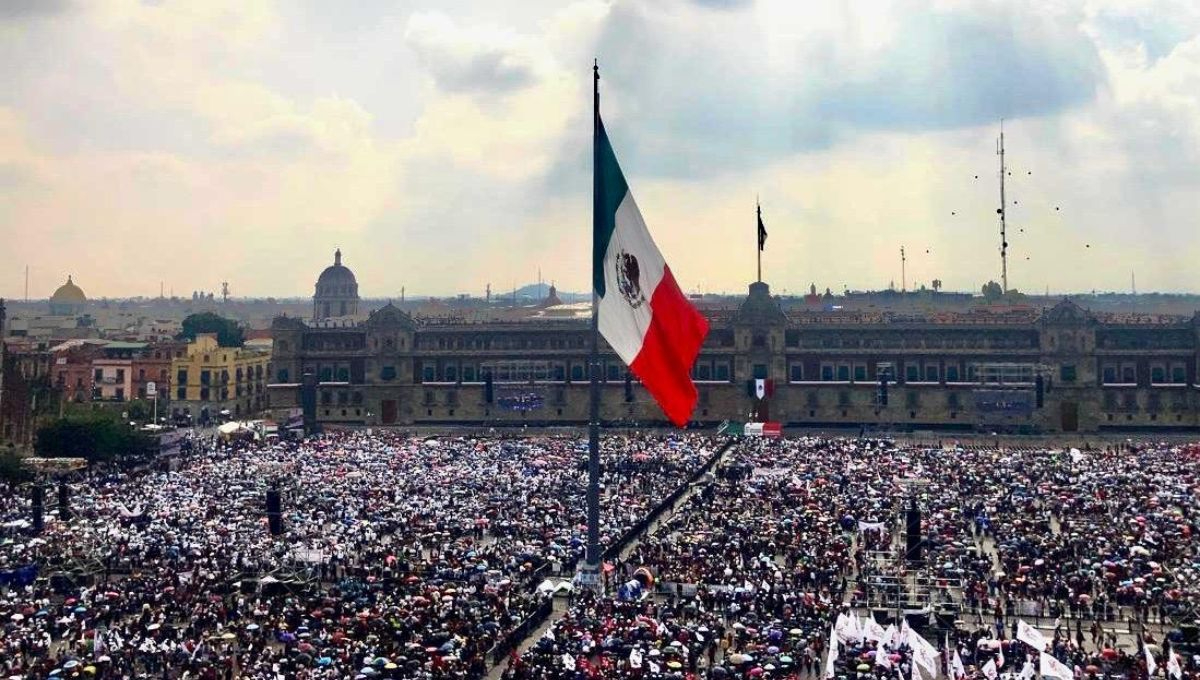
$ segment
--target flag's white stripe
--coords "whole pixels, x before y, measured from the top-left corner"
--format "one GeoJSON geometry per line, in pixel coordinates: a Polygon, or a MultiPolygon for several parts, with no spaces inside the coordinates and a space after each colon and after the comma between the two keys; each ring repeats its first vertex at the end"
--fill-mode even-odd
{"type": "Polygon", "coordinates": [[[616,212],[614,231],[606,250],[604,259],[605,295],[599,300],[599,330],[608,343],[627,365],[632,363],[640,351],[652,317],[651,297],[662,279],[665,263],[649,232],[631,193],[627,191],[616,212]],[[632,307],[621,292],[617,266],[618,255],[624,252],[634,256],[638,263],[640,292],[643,300],[637,308],[632,307]]]}

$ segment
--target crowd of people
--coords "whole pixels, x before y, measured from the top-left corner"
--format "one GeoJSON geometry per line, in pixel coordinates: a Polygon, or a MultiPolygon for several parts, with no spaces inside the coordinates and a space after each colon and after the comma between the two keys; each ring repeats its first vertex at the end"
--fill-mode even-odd
{"type": "MultiPolygon", "coordinates": [[[[481,677],[491,651],[546,602],[538,582],[554,572],[572,573],[585,548],[586,445],[574,437],[412,439],[390,434],[337,433],[297,442],[196,442],[175,471],[105,467],[88,470],[70,481],[70,521],[51,514],[41,535],[28,534],[29,490],[5,488],[0,506],[4,537],[0,550],[0,614],[6,630],[0,642],[0,672],[16,677],[225,677],[236,673],[247,678],[481,677]],[[282,534],[270,534],[265,497],[269,488],[281,495],[282,534]]],[[[612,544],[714,456],[713,441],[696,435],[613,436],[603,439],[601,542],[612,544]]]]}
{"type": "Polygon", "coordinates": [[[1200,601],[1200,554],[1194,539],[1200,448],[1130,444],[1093,450],[903,445],[881,440],[812,437],[736,440],[709,477],[697,478],[727,442],[698,435],[604,435],[601,543],[611,547],[642,527],[650,511],[699,478],[689,494],[625,552],[610,551],[605,596],[580,588],[571,594],[568,609],[521,651],[512,647],[550,608],[546,577],[574,575],[585,547],[586,442],[576,437],[415,438],[385,433],[345,432],[286,442],[195,440],[175,466],[98,466],[70,477],[70,517],[49,512],[44,532],[31,533],[29,485],[0,488],[0,673],[20,678],[481,678],[498,661],[507,680],[561,680],[836,677],[842,680],[1031,677],[1048,663],[1017,629],[1026,623],[1043,632],[1049,657],[1075,677],[1193,676],[1200,662],[1184,633],[1200,601]],[[920,512],[920,560],[909,559],[904,525],[909,510],[920,512]],[[281,533],[271,533],[264,497],[273,488],[281,496],[281,533]]]}
{"type": "Polygon", "coordinates": [[[1098,450],[898,445],[889,441],[810,438],[775,440],[747,439],[738,444],[713,483],[696,494],[615,567],[620,581],[646,568],[658,578],[656,598],[578,596],[565,617],[505,671],[508,679],[727,677],[750,678],[833,677],[915,678],[913,639],[874,621],[878,614],[903,627],[895,612],[905,610],[929,625],[921,634],[936,650],[935,675],[960,678],[1030,677],[1042,672],[1039,650],[1015,639],[1020,621],[1042,629],[1049,653],[1075,676],[1146,676],[1148,663],[1173,678],[1192,675],[1197,664],[1177,627],[1197,619],[1193,606],[1200,602],[1200,554],[1193,536],[1200,478],[1200,447],[1121,445],[1098,450]],[[920,562],[906,560],[905,520],[910,506],[921,512],[920,562]],[[847,630],[840,621],[859,620],[847,630]]]}

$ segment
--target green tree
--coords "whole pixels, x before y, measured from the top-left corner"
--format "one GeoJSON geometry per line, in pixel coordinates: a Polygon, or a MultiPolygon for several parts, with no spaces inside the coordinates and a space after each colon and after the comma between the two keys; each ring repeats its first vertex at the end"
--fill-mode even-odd
{"type": "Polygon", "coordinates": [[[153,453],[156,447],[154,439],[124,424],[105,418],[64,418],[53,422],[38,429],[35,442],[35,450],[39,456],[52,458],[67,457],[85,458],[90,462],[104,461],[129,456],[143,456],[153,453]]]}
{"type": "Polygon", "coordinates": [[[16,483],[26,480],[30,477],[30,473],[21,466],[22,457],[12,447],[5,449],[0,449],[0,481],[16,483]]]}
{"type": "Polygon", "coordinates": [[[989,280],[981,289],[984,298],[988,303],[998,301],[1003,295],[1003,290],[999,284],[993,280],[989,280]]]}
{"type": "Polygon", "coordinates": [[[241,347],[244,343],[243,329],[233,320],[225,318],[211,312],[203,312],[189,315],[182,322],[182,330],[176,339],[194,341],[198,334],[210,333],[216,334],[219,345],[223,347],[241,347]]]}

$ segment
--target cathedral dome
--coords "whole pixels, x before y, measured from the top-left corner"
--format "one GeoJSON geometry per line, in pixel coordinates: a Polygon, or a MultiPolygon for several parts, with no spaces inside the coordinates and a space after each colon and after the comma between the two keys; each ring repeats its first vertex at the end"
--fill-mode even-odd
{"type": "Polygon", "coordinates": [[[63,304],[86,304],[87,298],[81,288],[74,284],[71,276],[69,274],[67,282],[58,288],[50,298],[50,303],[63,304]]]}
{"type": "Polygon", "coordinates": [[[315,285],[313,318],[317,320],[334,317],[352,316],[357,314],[359,298],[356,278],[352,271],[342,264],[341,253],[339,249],[335,251],[334,263],[322,271],[315,285]]]}
{"type": "Polygon", "coordinates": [[[356,278],[352,271],[341,263],[341,254],[340,249],[335,251],[335,257],[334,264],[324,269],[320,275],[317,282],[318,292],[323,285],[352,285],[356,287],[356,278]]]}

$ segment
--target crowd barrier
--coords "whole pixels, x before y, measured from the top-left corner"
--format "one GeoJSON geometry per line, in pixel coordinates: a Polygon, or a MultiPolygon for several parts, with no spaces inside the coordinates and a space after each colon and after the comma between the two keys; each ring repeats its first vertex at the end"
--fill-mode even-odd
{"type": "Polygon", "coordinates": [[[734,441],[730,440],[725,443],[696,471],[669,496],[602,553],[603,560],[608,561],[617,558],[624,549],[648,530],[651,525],[664,513],[675,505],[682,496],[686,493],[690,486],[712,470],[727,450],[733,445],[734,441]]]}
{"type": "Polygon", "coordinates": [[[551,614],[553,609],[553,603],[551,598],[545,598],[534,612],[512,631],[500,639],[488,652],[493,666],[500,663],[506,657],[525,639],[540,627],[551,614]]]}

